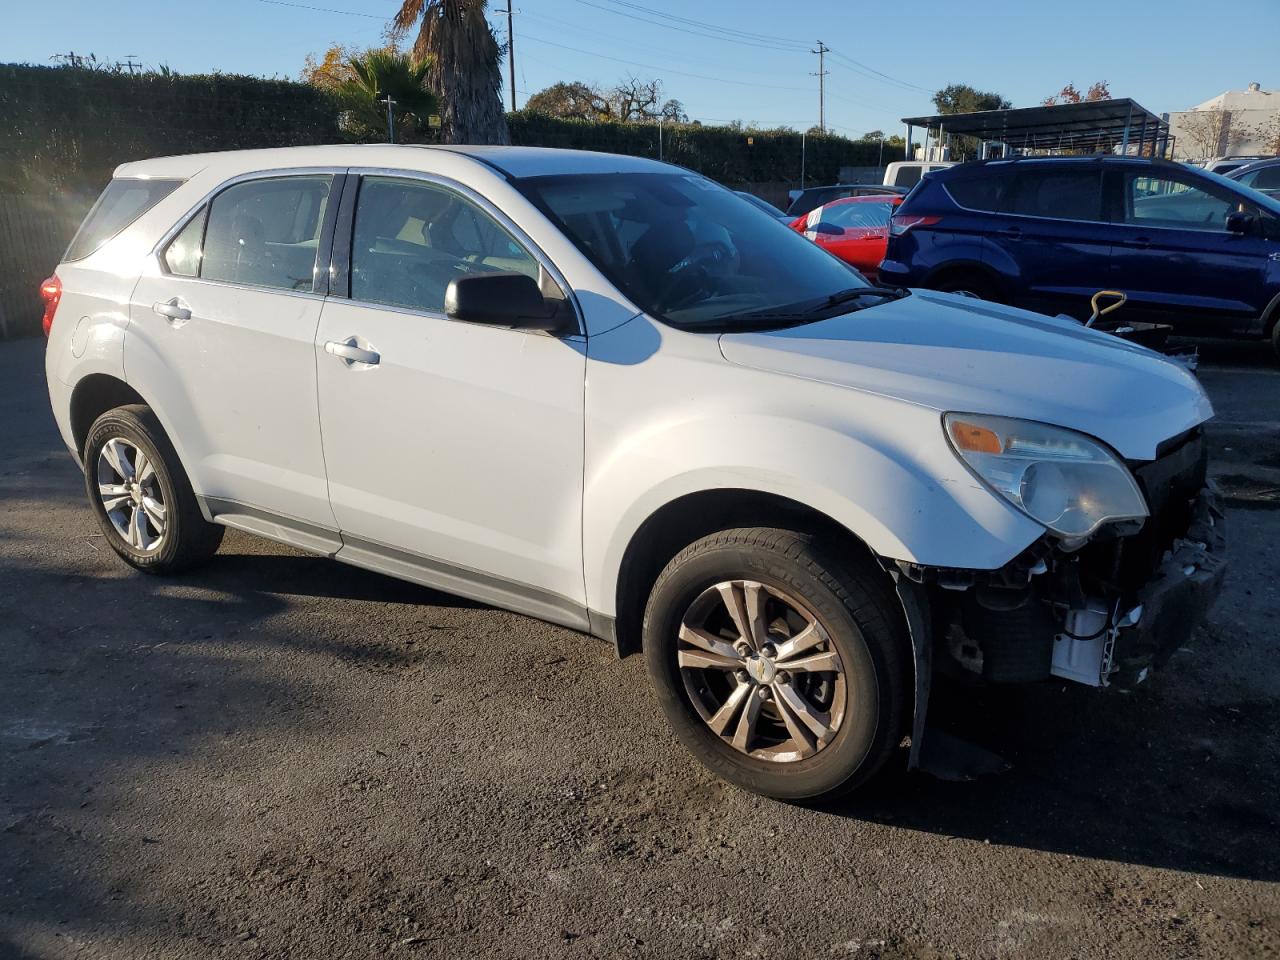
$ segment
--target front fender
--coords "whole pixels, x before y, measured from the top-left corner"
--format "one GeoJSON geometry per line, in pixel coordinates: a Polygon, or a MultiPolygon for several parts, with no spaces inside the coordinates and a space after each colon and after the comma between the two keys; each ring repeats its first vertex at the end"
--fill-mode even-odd
{"type": "Polygon", "coordinates": [[[808,393],[827,402],[850,396],[825,385],[789,380],[787,405],[801,407],[791,415],[729,411],[721,408],[722,397],[707,403],[708,410],[649,411],[652,421],[609,450],[598,449],[589,436],[584,505],[584,553],[587,600],[593,610],[616,616],[616,586],[626,548],[643,523],[665,505],[689,494],[718,490],[746,490],[785,497],[820,512],[854,534],[879,556],[929,565],[993,570],[1005,564],[1043,533],[1043,529],[980,485],[947,448],[936,413],[886,398],[858,395],[862,407],[896,407],[893,417],[873,411],[858,421],[867,431],[853,436],[850,422],[838,427],[828,416],[817,417],[808,393]]]}

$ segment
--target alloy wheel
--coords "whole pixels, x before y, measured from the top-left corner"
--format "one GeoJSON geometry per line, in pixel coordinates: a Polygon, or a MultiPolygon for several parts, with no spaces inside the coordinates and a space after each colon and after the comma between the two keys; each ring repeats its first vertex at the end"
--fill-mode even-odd
{"type": "Polygon", "coordinates": [[[167,508],[154,466],[143,451],[137,445],[122,437],[113,437],[102,446],[96,466],[96,477],[99,496],[104,510],[116,533],[134,550],[151,554],[163,545],[167,524],[167,508]]]}
{"type": "Polygon", "coordinates": [[[825,628],[798,597],[757,581],[734,580],[714,584],[693,601],[681,622],[676,656],[684,687],[696,711],[715,735],[741,753],[772,762],[793,762],[809,758],[832,742],[846,714],[848,691],[842,658],[825,628]]]}

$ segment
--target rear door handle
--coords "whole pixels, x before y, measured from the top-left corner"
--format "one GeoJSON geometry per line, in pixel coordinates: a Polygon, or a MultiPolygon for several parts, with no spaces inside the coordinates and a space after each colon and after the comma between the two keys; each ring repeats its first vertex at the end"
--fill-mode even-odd
{"type": "Polygon", "coordinates": [[[1010,239],[1020,239],[1022,233],[1021,228],[1014,226],[1004,228],[1000,231],[1004,236],[1010,239]]]}
{"type": "Polygon", "coordinates": [[[167,301],[157,302],[152,306],[155,313],[172,321],[184,322],[190,320],[192,314],[190,309],[184,306],[178,297],[174,297],[167,301]]]}
{"type": "Polygon", "coordinates": [[[1138,248],[1146,248],[1150,246],[1151,242],[1150,238],[1146,237],[1137,237],[1130,240],[1123,241],[1123,245],[1138,248]]]}
{"type": "Polygon", "coordinates": [[[356,363],[372,366],[380,363],[380,354],[375,351],[358,346],[357,337],[352,336],[340,341],[326,341],[324,345],[326,352],[342,360],[349,366],[356,363]]]}

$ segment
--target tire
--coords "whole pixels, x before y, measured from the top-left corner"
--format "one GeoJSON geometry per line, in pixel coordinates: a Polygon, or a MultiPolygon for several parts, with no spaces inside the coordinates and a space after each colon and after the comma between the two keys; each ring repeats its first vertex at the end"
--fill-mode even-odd
{"type": "Polygon", "coordinates": [[[1270,339],[1271,345],[1273,352],[1273,356],[1280,362],[1280,318],[1272,324],[1270,339]]]}
{"type": "Polygon", "coordinates": [[[929,284],[931,288],[943,292],[967,294],[982,300],[996,302],[1000,301],[995,283],[982,274],[974,272],[955,273],[945,274],[936,281],[929,284]]]}
{"type": "Polygon", "coordinates": [[[675,735],[700,761],[719,776],[752,792],[784,800],[811,800],[849,792],[868,780],[886,761],[902,738],[909,699],[907,679],[909,641],[887,577],[870,563],[849,558],[847,545],[828,547],[813,535],[772,528],[741,528],[712,534],[683,549],[658,576],[644,615],[643,640],[648,669],[664,713],[675,735]],[[762,611],[769,643],[748,639],[729,610],[732,602],[749,621],[749,610],[762,611]],[[798,700],[818,726],[810,730],[795,706],[798,700]],[[747,716],[754,697],[761,701],[754,721],[747,716]],[[835,654],[839,670],[820,671],[835,654]],[[749,653],[734,652],[734,635],[749,653]],[[725,665],[737,655],[737,668],[725,665]],[[713,667],[699,669],[709,658],[713,667]]]}
{"type": "Polygon", "coordinates": [[[148,406],[138,404],[118,407],[101,415],[90,428],[83,453],[87,497],[108,543],[123,560],[137,569],[153,574],[172,574],[187,570],[209,559],[218,550],[225,527],[204,520],[188,478],[169,439],[148,406]],[[143,458],[141,483],[136,483],[139,452],[143,458]]]}

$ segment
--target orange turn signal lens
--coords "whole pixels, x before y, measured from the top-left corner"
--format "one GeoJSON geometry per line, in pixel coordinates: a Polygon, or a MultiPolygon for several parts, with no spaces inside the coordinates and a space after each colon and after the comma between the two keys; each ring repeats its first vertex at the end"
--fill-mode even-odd
{"type": "Polygon", "coordinates": [[[983,453],[998,454],[1003,453],[1003,445],[998,435],[991,429],[961,420],[950,420],[949,427],[952,438],[958,450],[983,453]]]}

